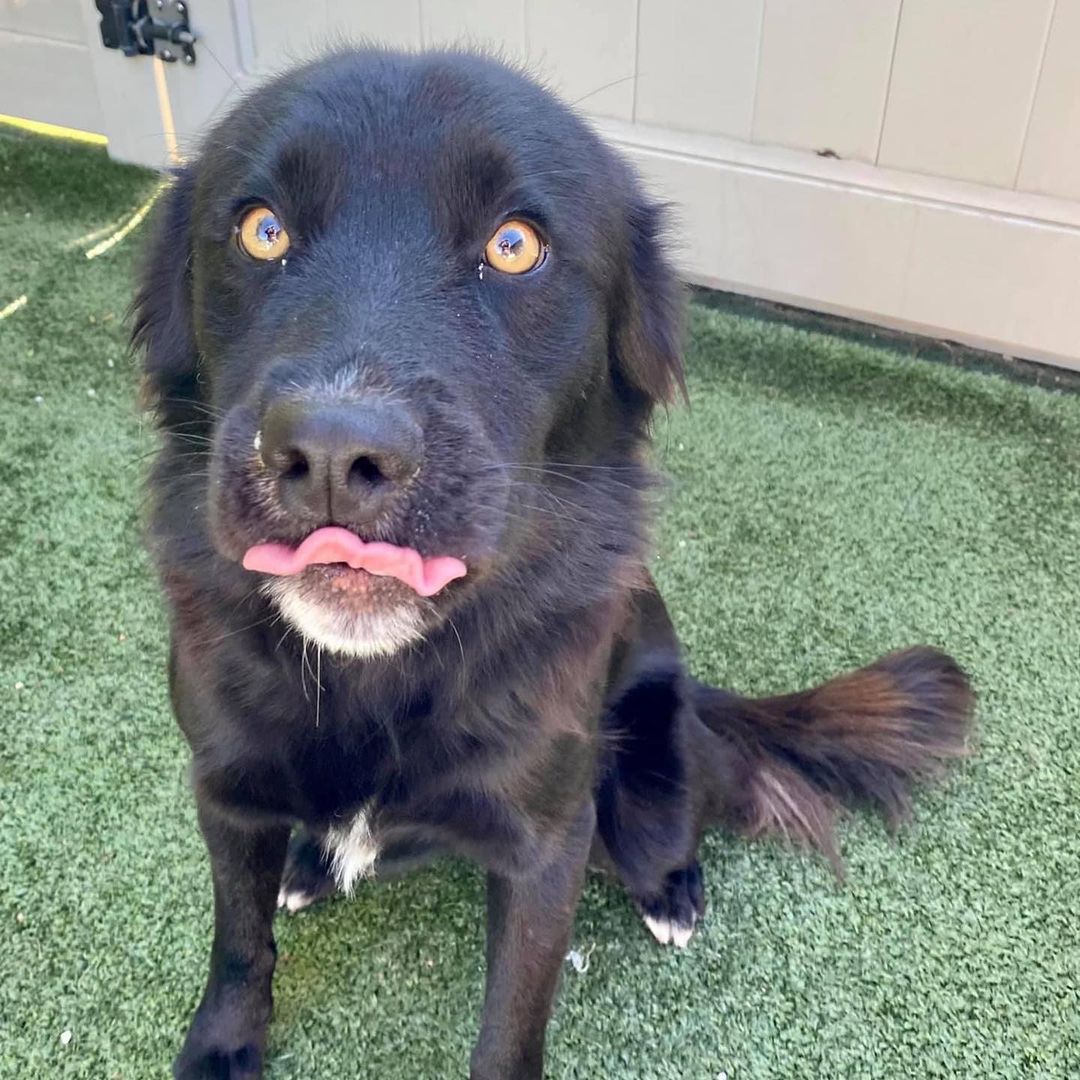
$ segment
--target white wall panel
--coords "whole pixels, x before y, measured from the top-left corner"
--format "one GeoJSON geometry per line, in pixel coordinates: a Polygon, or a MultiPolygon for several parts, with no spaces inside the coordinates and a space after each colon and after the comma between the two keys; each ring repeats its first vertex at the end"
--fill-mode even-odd
{"type": "Polygon", "coordinates": [[[104,127],[89,49],[63,41],[32,37],[0,30],[0,71],[3,75],[0,91],[0,113],[99,133],[104,127]]]}
{"type": "Polygon", "coordinates": [[[937,207],[920,208],[912,246],[903,315],[917,323],[936,325],[946,322],[957,336],[970,335],[1006,342],[1023,342],[1025,350],[1046,353],[1077,353],[1080,304],[1080,229],[1049,228],[1043,224],[1022,219],[1002,220],[975,213],[960,214],[937,207]]]}
{"type": "Polygon", "coordinates": [[[1080,367],[1080,206],[1075,202],[890,171],[856,162],[809,159],[799,151],[747,145],[734,140],[659,131],[607,120],[600,127],[629,156],[659,195],[676,206],[676,252],[681,270],[690,280],[984,347],[1014,355],[1080,367]]]}
{"type": "Polygon", "coordinates": [[[780,291],[787,295],[802,297],[809,306],[825,301],[854,310],[898,310],[903,297],[906,262],[915,216],[912,204],[867,191],[853,199],[849,187],[803,181],[780,173],[641,149],[633,153],[655,192],[674,202],[675,253],[683,269],[695,280],[738,282],[743,290],[753,292],[780,291]],[[868,258],[874,263],[874,273],[865,272],[868,258]]]}
{"type": "MultiPolygon", "coordinates": [[[[328,0],[305,0],[302,20],[296,18],[296,5],[294,0],[244,0],[250,15],[250,30],[254,51],[254,72],[262,74],[278,70],[295,61],[306,59],[327,43],[327,14],[328,0]]],[[[194,16],[196,29],[202,17],[196,9],[194,16]]]]}
{"type": "Polygon", "coordinates": [[[76,0],[0,0],[0,113],[95,132],[103,131],[104,124],[91,55],[101,39],[87,41],[83,20],[84,14],[76,0]]]}
{"type": "MultiPolygon", "coordinates": [[[[333,4],[328,0],[226,0],[194,11],[203,53],[194,69],[175,64],[164,68],[182,148],[190,151],[196,136],[240,86],[246,86],[339,35],[415,46],[470,38],[520,52],[630,156],[664,200],[678,208],[680,267],[690,280],[1080,368],[1080,60],[1080,0],[776,0],[359,0],[333,4]],[[829,160],[812,153],[827,147],[847,160],[829,160]]],[[[31,7],[0,0],[0,21],[16,11],[38,21],[28,34],[0,33],[0,110],[106,131],[113,156],[152,164],[166,161],[150,62],[100,49],[94,8],[79,1],[83,45],[60,42],[73,0],[31,7]]]]}
{"type": "Polygon", "coordinates": [[[1053,0],[904,0],[879,159],[884,166],[1008,187],[1013,187],[1042,59],[1053,0]]]}
{"type": "Polygon", "coordinates": [[[494,47],[506,49],[508,53],[518,56],[525,52],[525,0],[422,0],[421,8],[424,42],[427,46],[451,43],[474,43],[482,47],[494,47]]]}
{"type": "MultiPolygon", "coordinates": [[[[180,156],[185,159],[197,152],[199,143],[209,124],[223,112],[238,93],[238,87],[257,81],[246,75],[240,43],[231,32],[231,13],[225,5],[205,8],[198,22],[198,32],[213,51],[213,56],[196,42],[197,65],[191,68],[180,62],[162,65],[171,103],[180,156]]],[[[133,95],[128,87],[120,98],[110,95],[109,109],[124,111],[133,95]]],[[[148,104],[156,110],[157,97],[153,86],[148,86],[141,94],[148,104]]],[[[135,137],[144,142],[154,140],[145,127],[133,126],[135,137]]],[[[279,61],[271,63],[269,70],[273,71],[285,65],[279,61]]],[[[159,116],[152,130],[155,134],[162,130],[159,116]]],[[[124,61],[137,69],[143,66],[141,61],[124,61]]],[[[120,55],[103,49],[104,58],[120,55]]]]}
{"type": "Polygon", "coordinates": [[[1024,190],[1061,196],[1080,200],[1080,0],[1056,0],[1052,24],[1028,128],[1018,179],[1018,187],[1024,190]]]}
{"type": "Polygon", "coordinates": [[[330,31],[350,39],[365,39],[381,44],[417,48],[421,46],[421,21],[419,0],[330,0],[327,17],[330,31]]]}
{"type": "Polygon", "coordinates": [[[530,60],[545,77],[570,101],[595,114],[630,119],[633,113],[636,60],[636,30],[637,0],[528,0],[526,8],[526,44],[530,60]]]}
{"type": "Polygon", "coordinates": [[[80,0],[0,0],[0,29],[84,45],[82,14],[80,10],[80,0]]]}
{"type": "MultiPolygon", "coordinates": [[[[420,0],[304,0],[301,6],[294,0],[245,0],[251,16],[251,34],[254,45],[256,74],[272,72],[341,44],[365,42],[419,49],[422,43],[420,0]]],[[[201,19],[197,9],[194,14],[197,27],[201,19]]]]}
{"type": "Polygon", "coordinates": [[[753,141],[814,150],[830,149],[841,157],[872,161],[876,158],[900,0],[766,0],[753,130],[753,141]]]}
{"type": "Polygon", "coordinates": [[[714,0],[705,6],[698,0],[641,0],[639,18],[638,71],[634,119],[638,122],[749,139],[751,134],[764,0],[714,0]]]}

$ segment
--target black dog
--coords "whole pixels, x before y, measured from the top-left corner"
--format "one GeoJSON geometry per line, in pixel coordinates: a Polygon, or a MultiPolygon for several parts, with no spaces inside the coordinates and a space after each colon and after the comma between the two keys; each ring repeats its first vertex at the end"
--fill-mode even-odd
{"type": "Polygon", "coordinates": [[[907,809],[910,785],[963,751],[972,702],[966,677],[948,657],[924,647],[898,653],[816,689],[756,702],[705,687],[686,675],[674,631],[646,567],[654,480],[645,455],[652,410],[680,393],[680,290],[659,246],[660,217],[625,164],[564,106],[522,75],[476,55],[345,52],[281,77],[243,102],[216,129],[167,195],[136,304],[147,389],[160,418],[162,449],[153,474],[152,546],[172,611],[171,691],[176,714],[192,748],[194,793],[212,867],[216,916],[209,981],[174,1070],[177,1077],[258,1077],[271,1009],[274,913],[443,851],[468,854],[488,871],[488,988],[470,1075],[505,1080],[541,1077],[544,1033],[589,858],[616,874],[660,942],[685,945],[704,909],[698,838],[712,822],[749,836],[773,832],[817,845],[834,859],[833,818],[841,803],[867,801],[896,819],[907,809]]]}

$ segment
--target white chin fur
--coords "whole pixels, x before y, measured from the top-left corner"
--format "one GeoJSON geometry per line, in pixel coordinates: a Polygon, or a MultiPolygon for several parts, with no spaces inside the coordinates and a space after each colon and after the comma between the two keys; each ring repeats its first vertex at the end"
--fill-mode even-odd
{"type": "Polygon", "coordinates": [[[423,636],[421,613],[412,607],[401,607],[384,611],[359,614],[335,610],[331,607],[305,599],[296,583],[289,579],[279,578],[269,582],[266,591],[279,608],[287,622],[307,639],[330,652],[357,658],[365,658],[390,655],[423,636]]]}

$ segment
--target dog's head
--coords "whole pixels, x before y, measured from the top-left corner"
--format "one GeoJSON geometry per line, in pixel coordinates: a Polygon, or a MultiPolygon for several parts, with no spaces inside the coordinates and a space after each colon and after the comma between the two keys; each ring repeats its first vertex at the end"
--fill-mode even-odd
{"type": "Polygon", "coordinates": [[[680,388],[678,287],[658,245],[659,216],[628,169],[572,112],[529,79],[492,60],[465,54],[406,55],[366,51],[343,53],[297,69],[250,95],[216,128],[165,196],[136,306],[135,340],[145,351],[145,381],[174,464],[204,493],[189,509],[220,558],[273,571],[257,581],[295,627],[325,647],[358,656],[392,652],[437,624],[460,599],[574,531],[589,530],[588,505],[602,488],[633,487],[617,470],[635,466],[652,409],[680,388]]]}

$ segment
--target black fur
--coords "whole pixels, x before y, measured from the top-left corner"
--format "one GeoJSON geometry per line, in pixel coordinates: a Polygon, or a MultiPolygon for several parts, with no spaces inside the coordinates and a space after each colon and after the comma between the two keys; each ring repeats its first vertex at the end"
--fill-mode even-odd
{"type": "MultiPolygon", "coordinates": [[[[254,1077],[261,1074],[274,956],[271,923],[280,884],[315,898],[333,890],[322,839],[366,807],[382,873],[443,850],[470,855],[489,871],[488,990],[471,1076],[520,1080],[541,1075],[544,1031],[589,854],[618,875],[645,916],[686,936],[705,907],[696,847],[706,823],[804,837],[831,852],[831,810],[840,800],[870,798],[892,813],[906,807],[907,785],[962,748],[971,701],[965,678],[941,654],[917,650],[814,692],[757,703],[698,687],[684,672],[677,639],[646,569],[653,479],[645,457],[652,410],[680,393],[680,290],[660,244],[661,217],[625,164],[555,98],[503,64],[468,54],[405,55],[372,50],[339,54],[285,75],[247,99],[215,129],[165,198],[136,303],[135,342],[144,350],[146,393],[159,418],[163,447],[152,475],[151,544],[172,612],[171,691],[176,714],[192,748],[194,789],[214,874],[215,932],[207,989],[174,1069],[178,1077],[254,1077]],[[388,655],[354,659],[305,643],[239,559],[252,543],[295,542],[330,522],[422,553],[463,557],[470,572],[427,602],[390,577],[370,580],[361,617],[405,611],[424,635],[388,655]],[[372,520],[331,522],[285,511],[252,445],[267,407],[287,395],[356,404],[392,396],[423,430],[423,465],[372,520]],[[551,248],[536,272],[513,279],[481,264],[486,239],[509,216],[531,219],[551,248]],[[238,249],[233,230],[249,205],[271,205],[293,239],[285,262],[253,262],[238,249]]],[[[305,571],[304,596],[322,612],[338,602],[326,578],[305,571]]]]}

